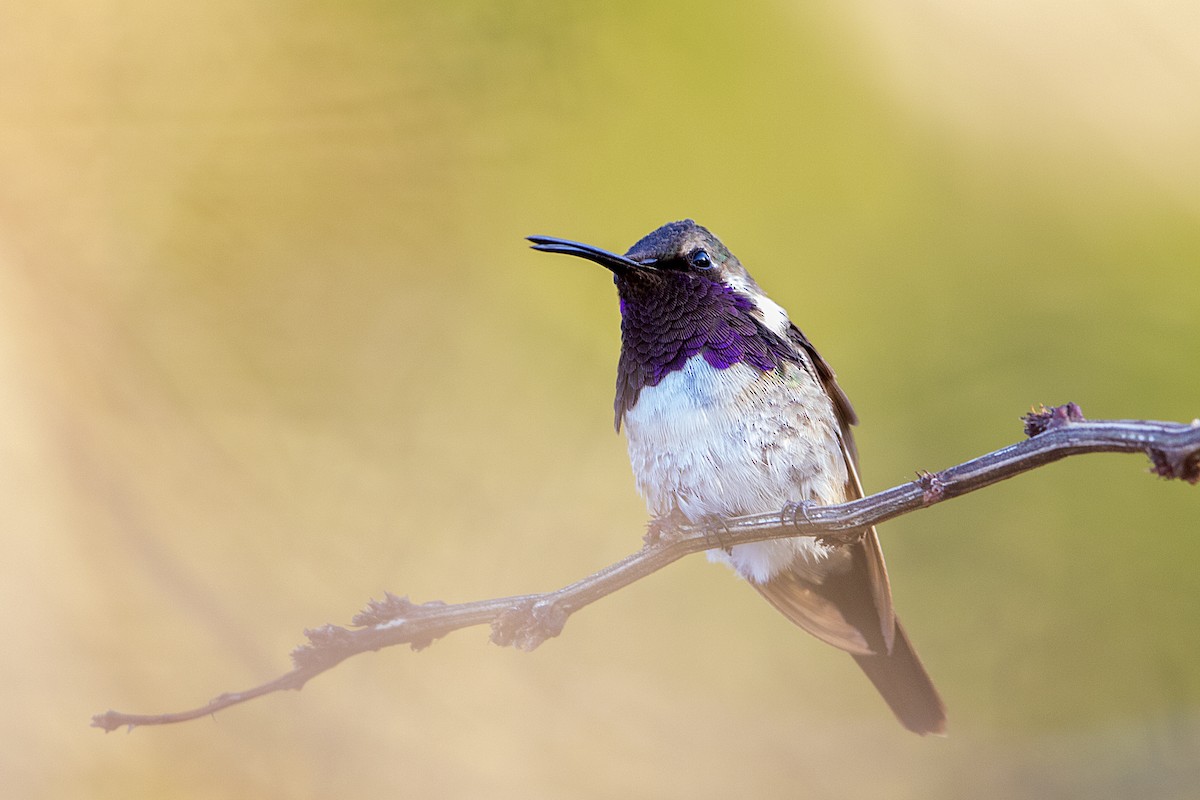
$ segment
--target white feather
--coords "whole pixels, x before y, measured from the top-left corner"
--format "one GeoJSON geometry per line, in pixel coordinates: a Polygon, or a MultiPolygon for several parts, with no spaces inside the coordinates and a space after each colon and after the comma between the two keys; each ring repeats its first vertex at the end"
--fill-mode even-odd
{"type": "MultiPolygon", "coordinates": [[[[718,371],[698,355],[654,386],[643,387],[636,405],[626,413],[624,422],[636,482],[654,516],[666,515],[676,508],[692,523],[714,515],[725,516],[778,511],[788,503],[807,500],[825,504],[843,501],[847,474],[839,443],[840,433],[831,404],[822,387],[805,370],[788,363],[782,372],[765,373],[743,363],[718,371]]],[[[743,578],[762,583],[789,566],[798,555],[814,561],[825,555],[825,548],[808,536],[735,546],[732,551],[710,550],[710,560],[728,562],[743,578]]],[[[766,314],[774,322],[777,305],[771,302],[766,314]]]]}
{"type": "Polygon", "coordinates": [[[731,272],[723,276],[723,281],[740,294],[750,298],[754,304],[761,320],[767,328],[776,334],[785,338],[790,324],[790,320],[786,312],[779,304],[772,300],[747,278],[739,274],[731,272]]]}

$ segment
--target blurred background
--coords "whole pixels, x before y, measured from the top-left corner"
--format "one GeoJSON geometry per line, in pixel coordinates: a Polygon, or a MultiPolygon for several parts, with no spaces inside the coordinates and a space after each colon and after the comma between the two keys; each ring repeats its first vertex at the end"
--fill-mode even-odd
{"type": "Polygon", "coordinates": [[[864,480],[875,491],[1016,441],[1029,406],[1077,401],[1089,417],[1188,420],[1200,415],[1200,49],[1200,10],[1186,2],[769,2],[746,4],[84,2],[67,0],[0,11],[0,708],[0,770],[8,796],[19,797],[697,797],[1192,797],[1200,777],[1200,489],[1151,477],[1142,458],[1112,455],[1072,459],[882,527],[898,608],[951,710],[949,738],[921,739],[903,731],[847,657],[798,632],[729,573],[694,556],[576,615],[561,636],[531,654],[493,647],[482,629],[459,632],[418,655],[401,648],[355,658],[308,685],[187,724],[104,736],[87,722],[106,708],[149,713],[185,709],[283,673],[304,627],[344,621],[383,591],[452,602],[557,588],[638,548],[646,515],[610,414],[619,335],[615,291],[599,267],[528,252],[524,234],[568,236],[620,251],[660,223],[690,215],[719,234],[833,363],[859,411],[864,480]]]}

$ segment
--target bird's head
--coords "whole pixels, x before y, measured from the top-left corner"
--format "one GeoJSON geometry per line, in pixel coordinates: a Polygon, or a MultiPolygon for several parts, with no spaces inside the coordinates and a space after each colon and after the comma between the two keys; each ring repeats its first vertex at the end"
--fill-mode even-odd
{"type": "Polygon", "coordinates": [[[547,236],[528,237],[538,251],[572,255],[600,264],[612,272],[619,294],[622,319],[622,351],[618,371],[616,410],[618,427],[623,414],[635,405],[642,388],[655,386],[698,355],[712,369],[723,370],[741,363],[765,372],[798,358],[786,341],[789,322],[782,308],[766,297],[733,254],[708,230],[689,219],[666,224],[642,238],[623,255],[578,242],[547,236]]]}
{"type": "Polygon", "coordinates": [[[657,307],[663,299],[693,292],[708,295],[716,284],[749,300],[757,307],[762,292],[737,259],[709,230],[688,219],[666,224],[643,237],[622,256],[594,246],[555,237],[539,236],[528,237],[538,251],[574,255],[600,264],[612,272],[621,298],[623,314],[628,304],[649,303],[657,307]]]}

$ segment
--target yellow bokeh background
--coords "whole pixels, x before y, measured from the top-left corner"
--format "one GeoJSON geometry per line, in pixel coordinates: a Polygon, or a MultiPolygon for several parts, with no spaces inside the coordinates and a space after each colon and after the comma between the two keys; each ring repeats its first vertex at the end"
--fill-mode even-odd
{"type": "Polygon", "coordinates": [[[1015,441],[1029,405],[1077,401],[1089,417],[1189,420],[1200,415],[1200,12],[1188,2],[844,2],[755,4],[62,2],[6,8],[0,28],[0,701],[0,793],[14,797],[880,797],[1192,797],[1200,777],[1200,493],[1150,476],[1138,457],[1094,456],[1067,461],[882,527],[899,611],[950,706],[950,737],[924,740],[902,731],[847,657],[799,633],[724,570],[694,556],[572,617],[562,636],[530,654],[490,646],[483,630],[462,631],[417,654],[399,648],[350,660],[307,686],[183,725],[107,735],[87,726],[91,713],[175,711],[280,674],[304,627],[347,620],[372,595],[458,601],[557,588],[638,548],[645,515],[610,415],[619,326],[614,292],[603,270],[527,251],[522,235],[555,234],[621,250],[658,224],[689,215],[719,234],[836,367],[863,420],[858,437],[868,489],[881,489],[1015,441]]]}

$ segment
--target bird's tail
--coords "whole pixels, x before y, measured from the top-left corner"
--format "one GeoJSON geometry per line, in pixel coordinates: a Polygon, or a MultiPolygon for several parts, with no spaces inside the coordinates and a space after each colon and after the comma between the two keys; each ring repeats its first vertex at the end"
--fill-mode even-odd
{"type": "Polygon", "coordinates": [[[750,582],[780,612],[798,626],[827,643],[850,653],[906,728],[920,734],[944,734],[946,723],[945,706],[893,611],[885,569],[875,533],[872,529],[857,543],[837,548],[823,561],[808,563],[799,558],[791,567],[763,583],[750,582]]]}
{"type": "Polygon", "coordinates": [[[901,723],[908,729],[921,735],[932,734],[944,735],[946,728],[946,711],[942,700],[901,625],[897,619],[892,653],[873,655],[852,654],[854,659],[866,674],[901,723]]]}

